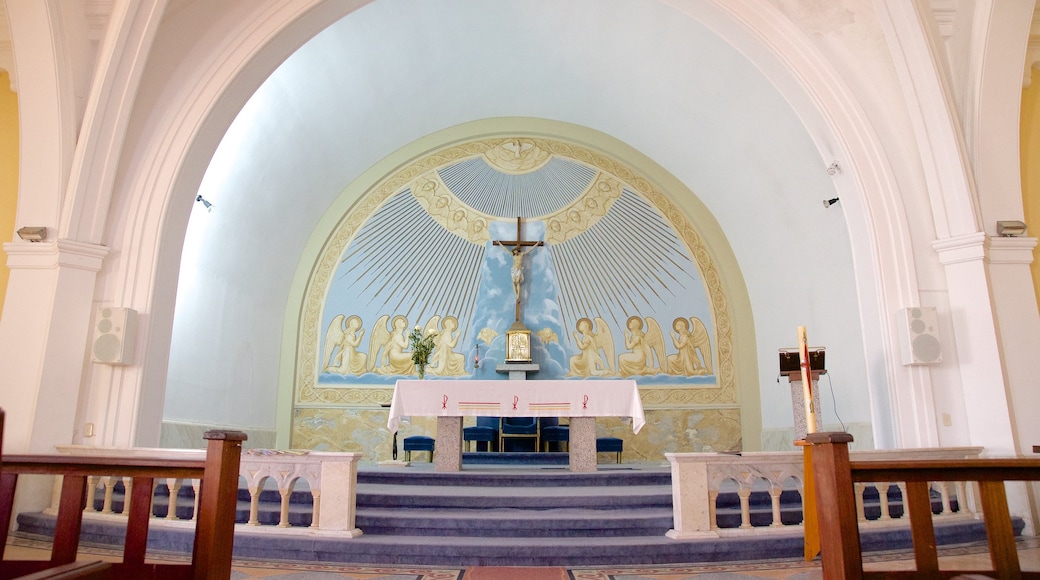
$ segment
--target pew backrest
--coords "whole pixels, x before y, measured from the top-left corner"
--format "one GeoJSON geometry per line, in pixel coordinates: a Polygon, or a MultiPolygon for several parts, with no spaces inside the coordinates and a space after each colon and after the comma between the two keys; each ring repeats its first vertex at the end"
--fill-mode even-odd
{"type": "Polygon", "coordinates": [[[117,473],[131,479],[126,537],[122,562],[111,564],[107,572],[97,577],[128,578],[174,578],[217,579],[230,578],[241,447],[247,436],[239,431],[210,431],[205,434],[207,449],[205,459],[179,459],[136,457],[46,455],[6,455],[0,464],[0,580],[39,573],[46,577],[46,570],[76,563],[88,477],[102,473],[117,473]],[[201,484],[192,560],[191,564],[145,564],[145,557],[154,481],[163,478],[201,479],[201,484]],[[14,508],[14,497],[20,474],[39,474],[61,476],[62,480],[54,540],[50,561],[5,560],[3,556],[14,508]]]}
{"type": "Polygon", "coordinates": [[[951,577],[970,574],[989,573],[1001,578],[1040,577],[1037,573],[1023,573],[1020,567],[1012,522],[1007,503],[1004,481],[1040,481],[1040,460],[1030,458],[938,460],[850,461],[848,447],[853,438],[845,433],[816,433],[806,436],[811,448],[816,494],[824,579],[834,578],[951,577]],[[909,513],[916,571],[864,571],[861,550],[854,486],[855,482],[906,482],[905,510],[909,513]],[[939,570],[930,493],[930,483],[944,481],[977,481],[993,570],[939,570]]]}

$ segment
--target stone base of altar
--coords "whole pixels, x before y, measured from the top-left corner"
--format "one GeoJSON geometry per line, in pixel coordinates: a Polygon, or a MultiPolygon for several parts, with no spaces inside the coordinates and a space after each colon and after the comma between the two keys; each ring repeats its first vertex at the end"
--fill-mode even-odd
{"type": "MultiPolygon", "coordinates": [[[[568,450],[570,471],[575,472],[595,472],[597,468],[596,435],[596,417],[571,417],[570,424],[568,450]]],[[[462,417],[438,417],[434,461],[435,471],[454,472],[462,470],[462,417]]]]}
{"type": "Polygon", "coordinates": [[[437,428],[435,460],[435,470],[450,472],[460,471],[462,467],[462,417],[437,417],[437,428]]]}

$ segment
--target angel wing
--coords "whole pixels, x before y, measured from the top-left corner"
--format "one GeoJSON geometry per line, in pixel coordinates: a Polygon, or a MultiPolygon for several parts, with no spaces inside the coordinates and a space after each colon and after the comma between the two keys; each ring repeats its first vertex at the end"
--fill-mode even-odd
{"type": "Polygon", "coordinates": [[[597,352],[602,349],[607,366],[612,374],[616,373],[615,363],[616,359],[615,354],[615,347],[611,331],[605,320],[599,317],[595,318],[595,329],[593,333],[593,339],[597,352]]]}
{"type": "Polygon", "coordinates": [[[429,320],[423,330],[423,333],[426,334],[439,332],[439,325],[441,318],[439,315],[433,315],[429,320]]]}
{"type": "MultiPolygon", "coordinates": [[[[439,325],[441,318],[439,315],[433,315],[428,321],[423,330],[424,336],[433,333],[440,333],[439,325]]],[[[437,366],[435,354],[439,347],[437,339],[434,342],[434,347],[430,352],[430,359],[435,367],[437,366]]]]}
{"type": "Polygon", "coordinates": [[[333,360],[333,355],[338,347],[342,357],[342,343],[345,336],[345,317],[342,313],[333,318],[328,327],[325,337],[322,370],[324,372],[328,371],[333,360]]]}
{"type": "Polygon", "coordinates": [[[645,336],[645,343],[647,347],[646,354],[646,366],[650,369],[656,369],[659,373],[667,369],[667,363],[664,337],[661,328],[655,319],[651,317],[646,317],[647,329],[645,336]],[[657,364],[654,364],[654,356],[656,354],[657,364]]]}
{"type": "Polygon", "coordinates": [[[708,374],[713,374],[712,353],[709,334],[705,326],[701,320],[695,317],[691,317],[691,341],[695,349],[699,351],[708,374]]]}
{"type": "Polygon", "coordinates": [[[388,326],[389,314],[380,317],[376,322],[372,330],[369,341],[368,371],[372,371],[376,366],[381,366],[382,359],[386,357],[385,349],[388,345],[391,339],[392,334],[388,326]],[[381,349],[384,352],[380,354],[381,349]]]}

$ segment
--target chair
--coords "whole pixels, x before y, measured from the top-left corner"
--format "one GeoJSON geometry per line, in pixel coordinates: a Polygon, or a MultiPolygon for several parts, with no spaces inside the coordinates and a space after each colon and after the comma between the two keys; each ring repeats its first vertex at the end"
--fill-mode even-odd
{"type": "Polygon", "coordinates": [[[559,418],[553,417],[544,417],[540,419],[540,441],[544,444],[544,448],[547,453],[550,449],[550,443],[554,442],[558,444],[558,449],[565,452],[569,443],[569,426],[559,424],[559,418]]]}
{"type": "Polygon", "coordinates": [[[411,451],[429,451],[429,462],[432,462],[435,444],[434,438],[427,436],[416,435],[404,438],[403,445],[403,449],[405,452],[407,461],[411,461],[411,451]]]}
{"type": "Polygon", "coordinates": [[[612,453],[617,452],[617,463],[621,464],[621,455],[623,448],[623,439],[612,437],[602,437],[596,439],[596,449],[597,453],[612,453]]]}
{"type": "Polygon", "coordinates": [[[505,443],[507,439],[533,439],[534,444],[532,449],[536,452],[539,448],[538,439],[538,423],[536,417],[504,417],[502,420],[499,447],[499,451],[506,451],[506,447],[505,443]]]}
{"type": "Polygon", "coordinates": [[[479,451],[481,441],[485,443],[487,451],[492,451],[497,448],[499,436],[500,417],[494,417],[478,416],[476,422],[476,426],[466,427],[463,430],[463,439],[467,446],[472,442],[476,442],[476,446],[479,451]]]}

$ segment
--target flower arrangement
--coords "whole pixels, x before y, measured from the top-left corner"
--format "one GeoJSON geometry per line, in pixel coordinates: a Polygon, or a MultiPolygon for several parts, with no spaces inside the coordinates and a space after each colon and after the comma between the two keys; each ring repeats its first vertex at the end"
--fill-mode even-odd
{"type": "Polygon", "coordinates": [[[424,379],[425,368],[429,361],[430,356],[435,346],[435,339],[437,335],[432,329],[424,335],[420,326],[414,327],[409,336],[409,341],[412,351],[412,361],[416,366],[418,373],[419,379],[424,379]]]}

